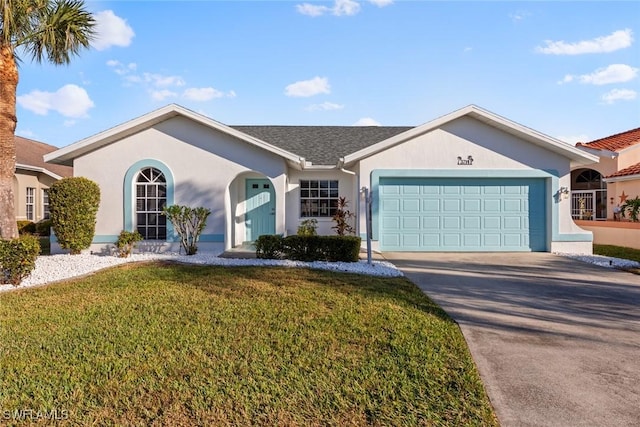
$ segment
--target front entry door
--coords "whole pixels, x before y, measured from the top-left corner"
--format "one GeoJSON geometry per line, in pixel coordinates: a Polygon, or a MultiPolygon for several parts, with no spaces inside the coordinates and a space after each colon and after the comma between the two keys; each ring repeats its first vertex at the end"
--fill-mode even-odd
{"type": "Polygon", "coordinates": [[[267,179],[246,179],[246,213],[245,217],[246,241],[254,242],[259,236],[267,234],[270,235],[275,234],[275,193],[272,183],[267,179]]]}

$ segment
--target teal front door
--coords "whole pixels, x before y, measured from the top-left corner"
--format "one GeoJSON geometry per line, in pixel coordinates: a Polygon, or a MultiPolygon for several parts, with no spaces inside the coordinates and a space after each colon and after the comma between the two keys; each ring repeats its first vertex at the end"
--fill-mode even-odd
{"type": "Polygon", "coordinates": [[[246,179],[246,213],[245,217],[246,241],[252,242],[256,240],[259,236],[267,234],[275,234],[275,193],[272,183],[267,179],[246,179]]]}

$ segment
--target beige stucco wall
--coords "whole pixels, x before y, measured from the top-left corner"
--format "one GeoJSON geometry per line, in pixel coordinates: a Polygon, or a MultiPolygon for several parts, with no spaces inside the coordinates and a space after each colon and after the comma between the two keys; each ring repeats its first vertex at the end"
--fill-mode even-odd
{"type": "MultiPolygon", "coordinates": [[[[509,177],[510,171],[524,171],[529,170],[550,171],[559,178],[555,189],[548,183],[548,219],[557,218],[557,230],[559,234],[589,234],[574,224],[570,214],[570,198],[554,197],[559,187],[570,187],[570,163],[569,159],[532,143],[528,142],[469,117],[465,116],[389,149],[366,158],[359,162],[361,186],[371,187],[370,177],[373,171],[382,169],[401,170],[412,169],[450,172],[453,176],[459,171],[485,171],[504,172],[504,177],[509,177]],[[472,165],[458,166],[457,162],[458,156],[465,158],[472,156],[474,160],[472,165]],[[557,210],[555,217],[553,209],[557,210]]],[[[586,247],[578,242],[568,242],[562,245],[554,245],[551,238],[553,229],[549,228],[548,232],[549,250],[576,251],[584,252],[586,247]]],[[[365,230],[364,213],[361,213],[359,220],[360,230],[365,230]]]]}
{"type": "Polygon", "coordinates": [[[624,221],[616,222],[606,221],[608,222],[592,221],[577,221],[582,228],[593,232],[594,238],[593,244],[612,245],[640,249],[640,223],[633,223],[624,221]]]}
{"type": "Polygon", "coordinates": [[[183,117],[176,117],[78,158],[74,162],[74,175],[87,177],[97,183],[101,190],[101,200],[97,218],[96,236],[104,240],[111,236],[117,236],[124,227],[123,196],[124,179],[128,170],[137,162],[151,159],[163,163],[171,172],[175,186],[175,204],[206,207],[213,210],[202,235],[224,235],[224,244],[202,246],[216,247],[221,250],[240,243],[244,234],[243,214],[236,206],[244,191],[244,177],[268,177],[272,182],[276,192],[276,233],[285,233],[285,201],[287,165],[282,157],[220,132],[198,124],[183,117]],[[239,199],[232,198],[230,194],[238,194],[239,199]]]}
{"type": "Polygon", "coordinates": [[[43,190],[48,188],[57,180],[43,173],[19,169],[15,174],[14,187],[14,201],[17,220],[27,220],[26,213],[26,189],[30,187],[35,189],[34,196],[34,215],[33,222],[37,222],[43,219],[43,190]]]}

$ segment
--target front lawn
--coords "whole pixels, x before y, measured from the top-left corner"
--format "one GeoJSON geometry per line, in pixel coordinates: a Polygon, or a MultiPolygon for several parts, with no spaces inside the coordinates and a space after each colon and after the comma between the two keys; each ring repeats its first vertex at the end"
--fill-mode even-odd
{"type": "Polygon", "coordinates": [[[408,280],[290,268],[190,266],[162,263],[120,266],[82,279],[35,289],[0,293],[0,408],[12,417],[29,418],[29,410],[57,416],[56,425],[440,425],[498,425],[458,326],[408,280]]]}
{"type": "Polygon", "coordinates": [[[598,245],[594,244],[593,247],[594,254],[630,260],[640,262],[640,250],[631,248],[611,245],[598,245]]]}

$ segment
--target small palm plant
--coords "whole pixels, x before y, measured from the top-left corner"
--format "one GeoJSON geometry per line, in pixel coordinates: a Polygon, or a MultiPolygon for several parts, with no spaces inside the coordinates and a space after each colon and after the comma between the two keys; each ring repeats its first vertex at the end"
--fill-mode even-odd
{"type": "Polygon", "coordinates": [[[628,213],[629,217],[632,222],[638,222],[640,213],[640,197],[637,196],[633,199],[628,199],[621,207],[621,215],[624,219],[628,213]]]}

